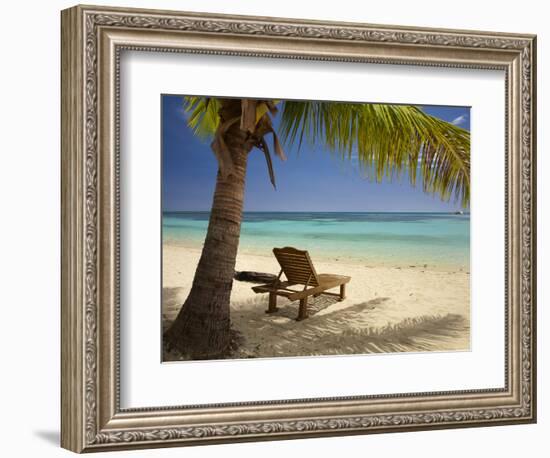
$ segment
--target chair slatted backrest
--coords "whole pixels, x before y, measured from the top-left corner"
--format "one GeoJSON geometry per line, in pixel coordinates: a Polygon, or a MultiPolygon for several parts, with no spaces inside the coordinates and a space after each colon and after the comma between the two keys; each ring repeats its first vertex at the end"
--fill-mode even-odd
{"type": "Polygon", "coordinates": [[[282,248],[274,248],[273,251],[276,258],[279,263],[284,274],[289,282],[311,286],[318,286],[319,284],[317,274],[307,251],[297,249],[290,247],[286,247],[282,248]]]}

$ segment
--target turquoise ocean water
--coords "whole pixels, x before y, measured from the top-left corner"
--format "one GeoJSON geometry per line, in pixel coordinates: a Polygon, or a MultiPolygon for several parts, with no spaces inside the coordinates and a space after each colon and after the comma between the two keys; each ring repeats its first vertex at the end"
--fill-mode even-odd
{"type": "MultiPolygon", "coordinates": [[[[363,263],[367,265],[412,266],[448,267],[469,269],[470,239],[470,216],[444,213],[361,213],[335,212],[323,213],[315,212],[244,212],[239,251],[270,256],[273,247],[293,246],[300,249],[307,249],[314,260],[324,258],[363,263]]],[[[163,243],[198,247],[202,246],[208,222],[209,212],[163,212],[163,243]]]]}

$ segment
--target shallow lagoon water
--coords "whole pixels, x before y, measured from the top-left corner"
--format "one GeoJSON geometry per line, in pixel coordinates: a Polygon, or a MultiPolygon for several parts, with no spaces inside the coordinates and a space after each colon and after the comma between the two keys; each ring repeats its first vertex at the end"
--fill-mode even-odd
{"type": "MultiPolygon", "coordinates": [[[[239,251],[269,256],[273,247],[293,246],[300,249],[307,249],[314,260],[318,258],[343,260],[371,265],[453,267],[469,270],[470,254],[470,216],[445,213],[414,213],[288,212],[244,212],[239,251]]],[[[163,212],[163,243],[201,247],[205,236],[209,217],[209,212],[163,212]]]]}

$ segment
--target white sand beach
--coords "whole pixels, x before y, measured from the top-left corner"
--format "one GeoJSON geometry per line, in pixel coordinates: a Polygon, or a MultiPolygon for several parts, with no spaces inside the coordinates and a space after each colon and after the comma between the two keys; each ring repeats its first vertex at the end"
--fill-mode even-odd
{"type": "MultiPolygon", "coordinates": [[[[291,303],[284,298],[278,298],[279,311],[273,314],[266,314],[267,294],[254,294],[251,288],[253,283],[234,281],[231,304],[232,327],[240,336],[240,344],[233,357],[238,358],[259,357],[353,354],[388,352],[410,352],[470,350],[470,272],[465,267],[447,268],[424,266],[379,266],[339,259],[319,259],[312,253],[312,258],[318,273],[331,273],[351,276],[346,299],[340,302],[329,296],[310,298],[308,319],[299,322],[295,320],[298,312],[298,302],[291,303]]],[[[163,247],[163,298],[162,309],[163,325],[165,330],[175,318],[190,289],[201,249],[165,243],[163,247]]],[[[238,254],[236,269],[277,274],[280,269],[272,253],[261,255],[247,252],[238,254]]],[[[178,360],[181,356],[165,351],[164,360],[178,360]]]]}

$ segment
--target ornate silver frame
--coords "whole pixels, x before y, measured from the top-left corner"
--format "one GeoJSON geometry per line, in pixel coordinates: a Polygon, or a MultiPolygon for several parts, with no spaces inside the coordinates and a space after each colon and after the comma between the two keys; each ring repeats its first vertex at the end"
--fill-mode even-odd
{"type": "Polygon", "coordinates": [[[85,6],[78,6],[62,11],[62,405],[61,444],[75,452],[354,434],[535,422],[536,416],[536,333],[535,318],[536,290],[535,113],[536,37],[526,35],[357,24],[85,6]],[[504,70],[506,74],[506,247],[506,341],[505,388],[497,389],[277,401],[219,405],[168,407],[153,409],[121,409],[119,404],[118,345],[118,61],[122,49],[162,52],[181,52],[338,61],[404,64],[504,70]]]}

